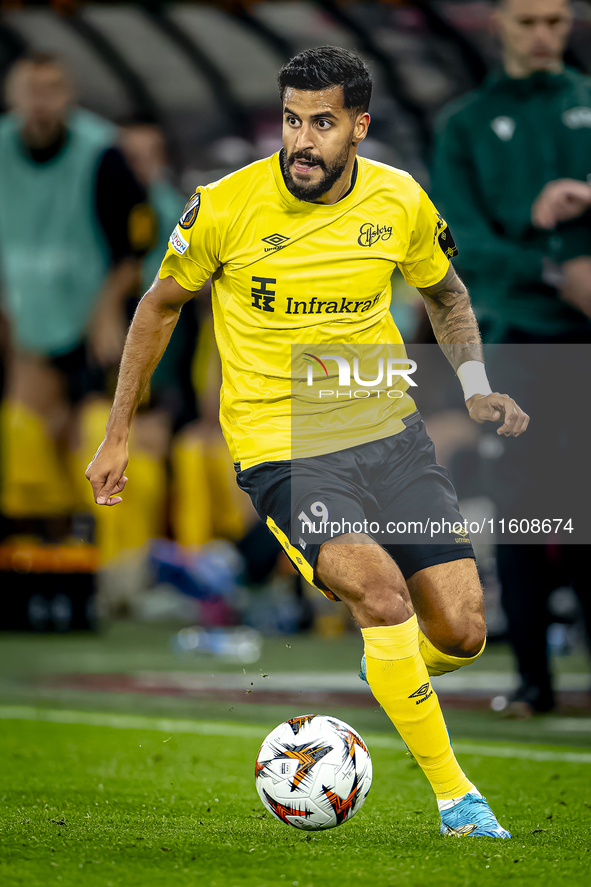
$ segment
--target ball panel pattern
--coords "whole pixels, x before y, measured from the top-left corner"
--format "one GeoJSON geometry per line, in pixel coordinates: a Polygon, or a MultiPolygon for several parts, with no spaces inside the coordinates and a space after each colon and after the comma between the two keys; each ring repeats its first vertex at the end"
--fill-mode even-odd
{"type": "Polygon", "coordinates": [[[362,806],[371,786],[372,766],[369,751],[359,734],[348,725],[336,718],[312,714],[295,717],[281,724],[267,736],[261,746],[255,765],[255,784],[262,802],[272,815],[286,824],[302,829],[317,830],[335,827],[350,819],[362,806]]]}

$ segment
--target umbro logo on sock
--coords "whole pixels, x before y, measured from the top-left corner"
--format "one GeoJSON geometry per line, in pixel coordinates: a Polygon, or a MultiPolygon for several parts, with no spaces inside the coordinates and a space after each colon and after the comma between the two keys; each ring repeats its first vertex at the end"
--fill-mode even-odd
{"type": "Polygon", "coordinates": [[[427,700],[434,693],[428,682],[422,685],[414,692],[408,697],[410,699],[417,698],[416,704],[419,704],[427,700]]]}

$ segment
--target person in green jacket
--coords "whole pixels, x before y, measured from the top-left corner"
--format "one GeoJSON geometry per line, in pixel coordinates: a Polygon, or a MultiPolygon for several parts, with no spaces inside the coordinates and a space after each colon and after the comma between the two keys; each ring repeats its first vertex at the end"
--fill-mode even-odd
{"type": "Polygon", "coordinates": [[[433,175],[433,197],[454,233],[460,254],[455,262],[470,291],[484,342],[591,342],[591,311],[563,298],[565,282],[576,269],[578,258],[591,254],[591,230],[588,216],[560,223],[549,231],[535,226],[532,221],[532,205],[547,183],[562,178],[585,180],[591,169],[591,79],[563,66],[563,55],[573,16],[568,0],[501,0],[494,14],[503,45],[504,71],[491,75],[481,88],[448,105],[438,119],[433,175]]]}
{"type": "MultiPolygon", "coordinates": [[[[493,15],[502,43],[503,71],[491,74],[482,87],[446,107],[438,120],[433,169],[433,197],[454,234],[459,253],[454,263],[468,286],[484,343],[557,344],[591,343],[591,220],[589,193],[584,181],[591,170],[591,79],[564,67],[563,57],[573,18],[570,0],[499,0],[493,15]]],[[[561,440],[547,427],[549,391],[556,391],[556,376],[551,377],[547,349],[499,349],[504,372],[532,417],[533,432],[528,442],[497,459],[495,500],[499,516],[514,517],[529,506],[538,518],[569,503],[556,492],[564,462],[585,466],[584,443],[588,438],[569,390],[560,397],[561,440]]],[[[550,710],[555,704],[547,653],[547,595],[558,585],[572,584],[582,603],[589,634],[591,627],[591,604],[584,580],[587,546],[564,545],[557,565],[541,539],[538,545],[497,545],[497,564],[510,637],[520,671],[521,685],[508,703],[515,714],[550,710]]],[[[582,353],[570,347],[560,352],[571,364],[582,353]]]]}
{"type": "Polygon", "coordinates": [[[69,464],[80,437],[80,411],[83,402],[105,389],[105,373],[114,372],[122,351],[126,327],[123,303],[138,274],[142,255],[151,247],[154,230],[146,193],[134,177],[115,144],[118,132],[112,123],[75,105],[73,84],[63,61],[54,55],[38,53],[17,61],[7,76],[6,89],[10,112],[0,117],[0,309],[6,321],[10,338],[0,423],[0,510],[15,522],[46,521],[45,532],[54,533],[73,512],[84,509],[85,496],[77,487],[69,464]]]}

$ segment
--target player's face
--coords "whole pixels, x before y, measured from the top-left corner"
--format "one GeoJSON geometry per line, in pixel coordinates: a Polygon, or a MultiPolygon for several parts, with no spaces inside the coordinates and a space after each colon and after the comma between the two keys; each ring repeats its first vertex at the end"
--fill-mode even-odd
{"type": "Polygon", "coordinates": [[[369,114],[353,114],[343,106],[343,89],[339,86],[324,90],[312,91],[286,88],[283,100],[283,139],[284,151],[283,170],[287,186],[293,195],[302,200],[315,203],[323,198],[328,202],[340,198],[342,188],[348,185],[358,144],[365,136],[369,122],[369,114]]]}
{"type": "Polygon", "coordinates": [[[562,66],[562,59],[572,22],[572,14],[569,0],[506,0],[495,13],[496,20],[504,47],[506,67],[512,76],[526,76],[537,71],[559,71],[562,66]]]}
{"type": "Polygon", "coordinates": [[[32,135],[40,143],[55,136],[56,131],[64,124],[72,97],[70,87],[63,71],[58,67],[51,65],[26,65],[16,76],[12,94],[13,109],[23,117],[23,131],[32,135]]]}

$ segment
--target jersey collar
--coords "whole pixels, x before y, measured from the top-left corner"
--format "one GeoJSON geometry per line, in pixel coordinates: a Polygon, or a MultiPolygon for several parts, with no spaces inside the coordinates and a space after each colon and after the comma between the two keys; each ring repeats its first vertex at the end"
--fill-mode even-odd
{"type": "Polygon", "coordinates": [[[304,201],[294,197],[286,186],[281,167],[280,151],[272,156],[272,170],[276,185],[284,202],[299,211],[324,215],[339,214],[345,209],[354,204],[361,186],[362,172],[362,166],[356,156],[350,188],[342,198],[334,204],[321,204],[304,201]]]}

